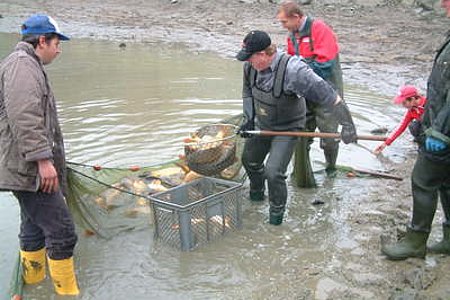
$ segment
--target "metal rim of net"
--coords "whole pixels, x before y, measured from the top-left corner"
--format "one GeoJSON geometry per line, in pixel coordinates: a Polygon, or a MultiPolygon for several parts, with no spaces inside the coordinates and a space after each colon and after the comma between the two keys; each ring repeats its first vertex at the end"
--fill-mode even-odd
{"type": "MultiPolygon", "coordinates": [[[[239,127],[235,125],[231,124],[220,123],[216,123],[216,124],[207,125],[202,128],[208,128],[216,126],[228,127],[233,130],[229,132],[233,132],[229,136],[219,139],[207,141],[201,142],[203,141],[185,143],[184,145],[189,147],[194,146],[200,146],[205,145],[211,143],[226,141],[235,138],[237,133],[236,132],[239,127]]],[[[198,132],[202,130],[202,129],[195,131],[198,132]]]]}
{"type": "Polygon", "coordinates": [[[203,175],[210,176],[217,174],[231,165],[235,162],[236,146],[236,142],[232,139],[235,139],[237,126],[230,124],[212,124],[203,127],[190,136],[197,136],[201,138],[212,133],[212,134],[217,135],[220,131],[224,132],[224,136],[220,138],[204,141],[200,140],[196,142],[191,142],[185,143],[185,148],[186,160],[189,168],[198,173],[203,175]]]}

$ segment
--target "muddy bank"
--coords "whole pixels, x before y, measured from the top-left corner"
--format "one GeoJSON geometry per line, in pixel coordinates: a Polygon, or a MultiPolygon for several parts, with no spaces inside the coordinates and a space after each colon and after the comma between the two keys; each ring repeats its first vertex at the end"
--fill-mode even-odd
{"type": "MultiPolygon", "coordinates": [[[[79,0],[57,1],[15,1],[7,0],[1,5],[3,12],[2,24],[13,18],[23,19],[32,12],[39,11],[47,12],[63,22],[62,27],[73,36],[80,37],[105,38],[121,41],[187,43],[193,51],[214,51],[231,58],[238,48],[244,35],[251,29],[260,29],[268,31],[279,45],[284,45],[285,32],[275,19],[277,4],[266,1],[259,3],[252,1],[227,0],[209,1],[204,0],[186,1],[155,0],[151,1],[132,0],[126,2],[114,0],[84,2],[79,0]]],[[[415,84],[424,89],[434,52],[448,27],[448,22],[441,14],[406,5],[398,5],[401,1],[319,1],[312,1],[312,4],[305,6],[305,11],[328,22],[338,34],[341,47],[341,57],[346,82],[364,85],[385,95],[394,95],[398,86],[406,82],[415,84]]],[[[16,31],[17,21],[8,24],[11,31],[16,31]]]]}
{"type": "MultiPolygon", "coordinates": [[[[284,271],[288,286],[288,290],[278,290],[276,284],[270,284],[255,295],[255,299],[437,299],[450,299],[449,276],[449,258],[438,256],[428,256],[426,260],[414,259],[396,263],[386,261],[380,254],[380,239],[390,240],[403,234],[410,215],[411,201],[409,177],[416,152],[412,147],[408,154],[411,158],[399,165],[386,161],[385,168],[405,179],[401,182],[377,179],[372,188],[363,195],[354,195],[346,216],[341,216],[349,235],[353,239],[341,241],[340,251],[330,255],[320,263],[303,266],[288,265],[284,271]]],[[[63,29],[75,37],[83,37],[112,39],[118,42],[170,43],[177,42],[186,43],[192,52],[201,51],[214,51],[231,59],[238,48],[244,35],[251,29],[262,29],[270,32],[276,42],[280,45],[284,43],[284,31],[275,20],[276,4],[268,2],[260,3],[248,3],[244,1],[210,1],[200,0],[178,1],[160,0],[148,1],[132,0],[125,2],[116,0],[92,1],[69,0],[65,1],[18,1],[6,0],[0,5],[3,17],[0,22],[12,30],[16,30],[17,20],[21,20],[33,12],[40,11],[48,13],[61,20],[63,29]]],[[[324,18],[335,30],[340,39],[344,76],[347,83],[358,84],[390,97],[394,95],[399,85],[407,82],[417,85],[423,90],[431,67],[433,54],[448,27],[449,21],[434,13],[420,14],[415,8],[390,4],[375,6],[357,1],[358,4],[315,3],[305,9],[317,17],[324,18]]],[[[431,240],[439,239],[441,232],[436,225],[431,240]]],[[[437,224],[441,216],[440,212],[435,220],[437,224]]]]}

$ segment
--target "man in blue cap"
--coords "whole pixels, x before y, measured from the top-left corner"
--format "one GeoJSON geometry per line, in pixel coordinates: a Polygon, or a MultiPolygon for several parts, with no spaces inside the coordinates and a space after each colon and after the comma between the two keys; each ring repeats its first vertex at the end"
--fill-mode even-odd
{"type": "MultiPolygon", "coordinates": [[[[305,129],[306,117],[306,100],[332,110],[338,121],[342,126],[341,137],[344,143],[356,142],[356,130],[351,115],[346,105],[330,84],[320,77],[298,56],[291,56],[278,51],[266,32],[255,30],[247,34],[243,41],[242,49],[237,53],[236,58],[244,63],[244,75],[242,96],[245,121],[240,130],[243,137],[249,137],[247,131],[257,129],[279,131],[300,131],[305,129]]],[[[286,171],[293,153],[297,138],[285,136],[266,137],[262,136],[255,136],[246,140],[242,156],[243,165],[250,179],[250,201],[264,201],[265,180],[267,180],[269,199],[269,223],[273,225],[282,225],[287,199],[286,171]]]]}
{"type": "Polygon", "coordinates": [[[64,198],[66,186],[65,157],[63,139],[57,115],[55,99],[44,66],[51,63],[61,52],[60,41],[70,39],[60,31],[56,21],[45,15],[33,15],[23,23],[21,29],[22,39],[11,54],[3,60],[0,66],[0,190],[11,191],[18,200],[21,212],[21,222],[19,234],[24,281],[28,284],[36,284],[45,278],[46,255],[48,259],[50,273],[57,293],[63,295],[77,295],[79,291],[74,273],[73,252],[77,239],[73,220],[64,198]]]}

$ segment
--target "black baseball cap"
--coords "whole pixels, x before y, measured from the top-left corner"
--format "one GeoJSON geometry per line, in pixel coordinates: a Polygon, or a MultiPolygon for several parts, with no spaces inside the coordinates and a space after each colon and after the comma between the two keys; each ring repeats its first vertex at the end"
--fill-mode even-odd
{"type": "Polygon", "coordinates": [[[240,61],[246,61],[255,53],[262,51],[271,45],[271,40],[268,34],[263,31],[254,30],[247,34],[243,41],[243,45],[241,50],[237,53],[236,58],[240,61]]]}

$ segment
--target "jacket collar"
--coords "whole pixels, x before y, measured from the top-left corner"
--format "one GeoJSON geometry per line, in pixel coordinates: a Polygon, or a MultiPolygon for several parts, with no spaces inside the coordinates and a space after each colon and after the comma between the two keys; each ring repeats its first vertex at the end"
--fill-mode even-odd
{"type": "Polygon", "coordinates": [[[16,45],[15,50],[16,51],[23,51],[32,57],[36,59],[37,62],[41,65],[42,65],[41,59],[36,55],[34,47],[29,43],[21,41],[16,45]]]}

